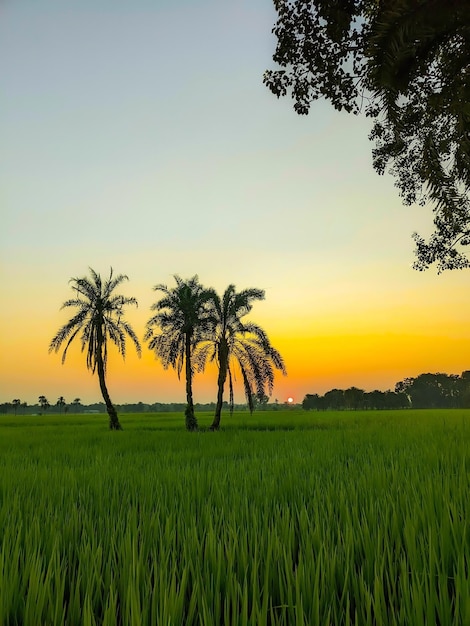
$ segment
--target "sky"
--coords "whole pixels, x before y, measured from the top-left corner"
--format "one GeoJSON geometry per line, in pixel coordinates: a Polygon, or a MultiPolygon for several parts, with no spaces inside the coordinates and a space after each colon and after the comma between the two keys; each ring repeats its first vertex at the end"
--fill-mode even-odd
{"type": "MultiPolygon", "coordinates": [[[[97,379],[88,371],[79,344],[71,348],[64,366],[59,354],[48,354],[49,342],[71,312],[59,307],[72,295],[69,279],[86,275],[90,266],[105,276],[110,268],[130,276],[121,293],[138,298],[139,307],[128,309],[127,319],[141,339],[158,293],[152,290],[158,284],[174,285],[174,273],[188,279],[197,273],[201,283],[222,293],[229,284],[265,289],[266,300],[256,303],[249,318],[263,327],[285,360],[288,376],[276,376],[271,400],[301,402],[306,393],[323,393],[333,388],[393,389],[396,381],[425,372],[459,373],[470,368],[469,270],[438,273],[413,271],[413,231],[426,236],[433,230],[430,207],[403,207],[391,175],[377,176],[372,167],[369,119],[336,112],[327,102],[316,102],[309,116],[297,116],[289,98],[277,100],[262,83],[264,70],[275,67],[272,58],[276,42],[271,32],[276,16],[271,0],[87,0],[1,0],[0,9],[0,403],[17,398],[32,404],[43,394],[53,403],[60,396],[89,403],[101,400],[97,379]]],[[[125,362],[113,352],[108,363],[109,390],[114,403],[185,401],[184,381],[162,366],[144,344],[140,360],[129,343],[125,362]]],[[[216,400],[216,372],[212,369],[194,378],[195,402],[216,400]]],[[[236,401],[244,401],[240,379],[236,380],[236,401]]]]}

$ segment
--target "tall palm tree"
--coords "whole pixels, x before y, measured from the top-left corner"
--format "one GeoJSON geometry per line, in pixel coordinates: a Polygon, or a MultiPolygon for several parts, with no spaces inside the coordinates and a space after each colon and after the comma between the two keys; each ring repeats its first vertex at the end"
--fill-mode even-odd
{"type": "Polygon", "coordinates": [[[208,323],[208,313],[207,304],[212,295],[212,291],[204,288],[199,282],[197,274],[188,280],[181,279],[178,275],[174,275],[176,286],[171,288],[163,284],[156,285],[153,290],[163,292],[163,297],[150,308],[157,313],[147,323],[147,328],[144,339],[150,348],[161,361],[165,370],[170,366],[176,370],[179,379],[184,365],[185,369],[187,406],[185,412],[185,421],[187,430],[192,431],[197,430],[198,425],[194,410],[192,383],[193,374],[192,353],[208,323]],[[158,335],[154,330],[159,329],[158,335]]]}
{"type": "Polygon", "coordinates": [[[13,399],[12,404],[14,408],[15,416],[17,415],[17,410],[20,405],[21,407],[21,400],[19,399],[13,399]]]}
{"type": "Polygon", "coordinates": [[[66,406],[66,402],[64,397],[62,396],[60,396],[57,401],[56,404],[59,408],[60,415],[62,412],[62,408],[66,406]]]}
{"type": "Polygon", "coordinates": [[[272,346],[268,337],[262,327],[250,322],[245,322],[241,319],[250,312],[254,301],[264,299],[265,291],[254,288],[245,289],[237,293],[234,285],[229,285],[222,298],[212,291],[211,302],[211,313],[212,331],[198,351],[196,357],[198,368],[202,370],[207,360],[216,361],[218,366],[217,397],[215,414],[210,430],[219,430],[225,385],[228,376],[229,384],[229,400],[230,412],[233,413],[234,399],[233,386],[235,370],[233,366],[238,366],[243,380],[245,394],[250,411],[253,412],[253,395],[263,398],[267,389],[271,395],[274,381],[274,368],[286,374],[284,362],[279,352],[272,346]]]}
{"type": "Polygon", "coordinates": [[[70,345],[77,335],[81,332],[81,346],[82,352],[87,349],[87,367],[93,373],[97,372],[101,391],[109,417],[109,426],[111,430],[122,430],[116,410],[111,401],[105,380],[108,350],[108,340],[112,341],[116,346],[120,354],[125,358],[126,350],[126,334],[132,339],[139,356],[141,352],[140,344],[134,331],[128,322],[124,320],[124,307],[130,304],[138,306],[135,298],[112,293],[119,285],[129,278],[125,275],[120,274],[114,277],[112,267],[109,276],[106,280],[102,281],[101,276],[90,267],[91,278],[85,277],[71,279],[72,287],[76,292],[77,296],[63,303],[62,308],[74,307],[78,309],[74,316],[63,326],[59,330],[50,343],[49,352],[53,351],[57,352],[63,343],[66,343],[62,356],[62,363],[64,363],[70,345]]]}

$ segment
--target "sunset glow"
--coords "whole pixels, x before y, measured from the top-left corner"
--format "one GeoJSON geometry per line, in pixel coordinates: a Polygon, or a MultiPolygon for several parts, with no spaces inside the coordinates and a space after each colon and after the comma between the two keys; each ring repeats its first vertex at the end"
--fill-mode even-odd
{"type": "MultiPolygon", "coordinates": [[[[69,278],[87,274],[89,266],[106,275],[111,267],[130,276],[123,292],[138,299],[139,309],[128,311],[127,317],[141,340],[156,294],[151,288],[159,283],[172,283],[175,272],[184,278],[198,274],[201,283],[222,293],[228,285],[266,289],[266,300],[255,305],[248,318],[262,326],[284,358],[288,376],[276,375],[271,401],[301,403],[306,393],[323,393],[332,388],[392,389],[397,381],[426,372],[460,373],[470,367],[469,272],[414,272],[412,231],[427,235],[431,227],[430,207],[402,207],[391,177],[378,177],[372,170],[368,119],[338,113],[319,101],[308,118],[295,115],[289,102],[277,100],[262,84],[263,71],[272,64],[274,8],[264,1],[181,3],[116,3],[105,0],[98,12],[92,2],[63,4],[47,0],[5,4],[0,25],[0,66],[5,96],[2,108],[2,148],[7,158],[2,169],[2,200],[0,312],[0,403],[17,398],[35,404],[39,395],[100,401],[98,382],[87,369],[79,343],[71,348],[65,365],[56,354],[48,355],[49,342],[68,315],[60,306],[70,296],[69,278]],[[176,37],[181,44],[178,54],[168,55],[176,37]]],[[[144,345],[141,360],[129,345],[125,362],[111,350],[108,369],[109,390],[115,403],[185,401],[184,382],[171,370],[165,370],[144,345]]],[[[217,372],[213,364],[194,378],[195,402],[215,401],[217,372]]],[[[236,403],[244,401],[242,379],[235,380],[236,403]]]]}

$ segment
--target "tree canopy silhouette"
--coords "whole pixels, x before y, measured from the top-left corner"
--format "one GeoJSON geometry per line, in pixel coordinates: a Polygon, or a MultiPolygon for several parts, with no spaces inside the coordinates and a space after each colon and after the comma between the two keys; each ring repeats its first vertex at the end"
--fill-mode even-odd
{"type": "Polygon", "coordinates": [[[38,401],[41,408],[42,409],[46,411],[50,406],[50,404],[47,399],[44,395],[40,395],[42,396],[39,396],[38,401]]]}
{"type": "Polygon", "coordinates": [[[465,371],[459,376],[454,374],[436,373],[423,373],[416,377],[410,377],[396,383],[395,390],[407,396],[413,408],[453,408],[469,406],[470,392],[470,371],[465,371]]]}
{"type": "Polygon", "coordinates": [[[208,322],[208,314],[207,305],[211,292],[203,287],[199,282],[197,274],[186,281],[175,275],[176,286],[171,288],[163,284],[155,285],[154,290],[163,292],[163,297],[150,307],[157,313],[148,321],[144,340],[148,342],[148,346],[162,362],[165,369],[170,366],[175,369],[179,378],[184,365],[185,369],[187,403],[185,413],[186,429],[192,431],[197,430],[198,425],[194,410],[192,383],[193,373],[192,354],[208,322]]]}
{"type": "Polygon", "coordinates": [[[126,335],[131,338],[140,357],[141,351],[140,343],[131,326],[124,318],[124,308],[128,305],[137,305],[137,299],[113,293],[118,286],[129,278],[121,273],[114,277],[112,267],[108,278],[103,281],[98,273],[90,267],[91,277],[73,278],[69,281],[76,293],[75,297],[64,302],[61,308],[76,307],[77,311],[71,319],[61,327],[50,343],[49,352],[57,352],[65,342],[65,348],[62,355],[62,364],[65,361],[68,349],[75,338],[80,334],[82,352],[86,349],[87,354],[86,365],[93,373],[97,372],[101,391],[109,417],[109,426],[111,430],[122,430],[116,410],[111,401],[106,383],[106,372],[109,340],[113,343],[124,358],[126,354],[126,335]]]}
{"type": "Polygon", "coordinates": [[[435,230],[428,241],[415,234],[416,269],[423,270],[436,262],[438,270],[470,267],[470,262],[464,253],[470,237],[470,1],[462,0],[273,0],[279,17],[272,31],[278,39],[273,59],[282,69],[265,71],[264,82],[277,97],[291,93],[296,113],[308,114],[312,103],[320,97],[329,100],[336,109],[354,113],[364,112],[374,120],[370,137],[375,143],[372,165],[379,174],[389,171],[396,178],[396,185],[405,204],[429,202],[433,209],[435,230]]]}
{"type": "Polygon", "coordinates": [[[251,413],[254,407],[253,396],[256,394],[260,400],[264,399],[267,389],[271,394],[274,380],[274,368],[286,373],[283,360],[279,352],[272,346],[268,337],[261,327],[251,322],[245,322],[241,319],[251,311],[254,301],[264,299],[264,290],[251,288],[236,292],[235,285],[229,285],[222,297],[212,290],[210,300],[211,311],[209,333],[197,353],[198,368],[202,369],[208,359],[216,362],[218,367],[217,398],[215,413],[211,429],[218,430],[220,423],[225,384],[228,376],[229,386],[229,406],[232,413],[234,404],[234,365],[238,366],[243,382],[246,399],[251,413]]]}
{"type": "Polygon", "coordinates": [[[60,396],[57,401],[56,404],[59,408],[60,413],[62,413],[62,411],[66,406],[66,402],[64,397],[62,396],[60,396]]]}

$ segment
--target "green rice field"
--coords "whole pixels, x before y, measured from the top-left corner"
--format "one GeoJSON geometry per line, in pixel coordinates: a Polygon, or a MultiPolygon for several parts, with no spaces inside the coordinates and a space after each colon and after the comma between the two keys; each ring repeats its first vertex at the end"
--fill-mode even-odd
{"type": "MultiPolygon", "coordinates": [[[[183,415],[163,414],[120,415],[123,432],[108,432],[106,415],[0,416],[0,626],[83,625],[176,625],[286,625],[291,626],[470,625],[470,410],[351,412],[281,411],[222,415],[222,432],[186,433],[183,415]]],[[[209,426],[212,414],[198,415],[202,428],[209,426]]]]}

